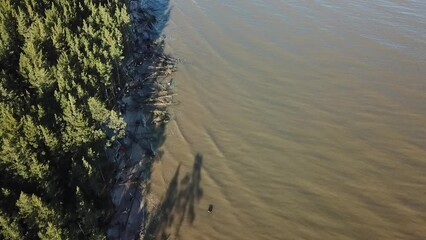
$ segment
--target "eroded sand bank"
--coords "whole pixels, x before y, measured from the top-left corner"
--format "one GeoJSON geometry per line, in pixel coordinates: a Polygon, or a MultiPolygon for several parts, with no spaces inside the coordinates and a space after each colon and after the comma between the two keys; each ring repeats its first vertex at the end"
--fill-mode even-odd
{"type": "Polygon", "coordinates": [[[167,22],[170,10],[168,0],[161,1],[139,0],[130,0],[125,2],[131,17],[131,23],[126,58],[121,66],[124,74],[125,84],[119,95],[117,105],[126,123],[126,136],[117,140],[109,152],[110,160],[116,162],[118,167],[115,177],[115,183],[111,191],[112,200],[115,206],[115,213],[111,221],[107,234],[108,239],[133,239],[145,233],[146,205],[143,192],[149,187],[151,164],[158,156],[157,150],[164,140],[164,127],[170,118],[166,107],[174,103],[173,96],[171,92],[172,84],[171,73],[175,71],[175,60],[165,54],[163,50],[164,44],[164,38],[162,32],[167,22]]]}

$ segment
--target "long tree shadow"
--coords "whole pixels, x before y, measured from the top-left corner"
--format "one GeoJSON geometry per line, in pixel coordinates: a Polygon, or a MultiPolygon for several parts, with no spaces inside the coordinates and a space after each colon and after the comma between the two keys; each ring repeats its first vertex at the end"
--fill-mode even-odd
{"type": "Polygon", "coordinates": [[[202,155],[198,153],[194,160],[192,171],[180,178],[180,164],[177,168],[173,177],[170,182],[166,193],[156,208],[148,216],[149,221],[147,227],[145,239],[168,239],[171,235],[178,237],[182,225],[185,220],[191,225],[194,221],[196,216],[195,209],[195,204],[203,197],[203,191],[200,185],[201,179],[201,170],[203,162],[202,155]]]}

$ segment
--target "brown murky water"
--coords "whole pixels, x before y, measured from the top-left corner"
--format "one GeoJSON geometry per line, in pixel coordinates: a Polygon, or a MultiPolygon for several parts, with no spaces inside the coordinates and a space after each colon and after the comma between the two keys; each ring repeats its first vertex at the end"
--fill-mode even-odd
{"type": "Polygon", "coordinates": [[[319,0],[313,1],[285,0],[175,0],[167,31],[169,52],[185,60],[175,77],[176,91],[181,104],[172,108],[174,120],[169,123],[163,158],[154,168],[152,191],[161,200],[168,189],[168,198],[175,206],[169,213],[171,239],[203,240],[252,239],[426,239],[426,1],[368,0],[319,0]],[[213,213],[206,212],[210,203],[214,205],[213,213]],[[179,175],[172,180],[180,163],[179,175]]]}

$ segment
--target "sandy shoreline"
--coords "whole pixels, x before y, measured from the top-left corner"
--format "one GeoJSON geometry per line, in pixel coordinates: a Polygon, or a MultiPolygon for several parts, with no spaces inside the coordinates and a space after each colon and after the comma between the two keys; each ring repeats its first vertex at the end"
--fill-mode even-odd
{"type": "Polygon", "coordinates": [[[163,50],[164,42],[161,34],[168,20],[170,11],[168,0],[161,1],[143,0],[127,0],[126,4],[131,17],[130,38],[130,49],[135,49],[127,54],[122,64],[122,70],[126,82],[124,87],[121,91],[117,103],[120,111],[126,123],[126,133],[125,137],[116,141],[111,149],[107,150],[109,159],[117,163],[118,168],[115,175],[115,182],[111,192],[112,201],[115,207],[115,213],[111,220],[107,233],[107,239],[134,239],[144,235],[147,215],[145,201],[143,192],[148,190],[152,163],[158,156],[157,150],[162,144],[164,140],[164,126],[170,118],[166,108],[173,103],[172,84],[171,73],[175,71],[175,60],[166,55],[163,50]]]}

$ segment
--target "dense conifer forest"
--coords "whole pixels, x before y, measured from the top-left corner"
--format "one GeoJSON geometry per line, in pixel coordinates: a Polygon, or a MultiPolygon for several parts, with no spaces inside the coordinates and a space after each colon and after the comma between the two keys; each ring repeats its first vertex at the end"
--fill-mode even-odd
{"type": "Polygon", "coordinates": [[[115,0],[0,0],[0,189],[0,239],[103,239],[106,225],[111,215],[108,178],[114,168],[107,161],[105,155],[105,147],[113,140],[108,138],[106,133],[113,132],[119,135],[126,123],[113,111],[114,94],[121,83],[120,76],[120,68],[129,20],[129,16],[123,1],[115,0]]]}

